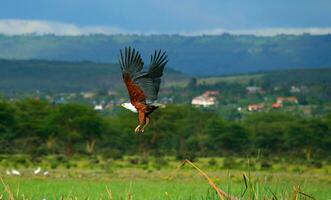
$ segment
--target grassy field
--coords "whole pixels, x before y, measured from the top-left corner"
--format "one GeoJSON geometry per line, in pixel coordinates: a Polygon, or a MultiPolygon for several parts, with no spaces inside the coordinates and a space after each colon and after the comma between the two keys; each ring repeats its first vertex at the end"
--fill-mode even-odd
{"type": "Polygon", "coordinates": [[[215,77],[199,78],[198,80],[198,84],[205,84],[212,85],[220,82],[235,83],[244,84],[248,84],[251,79],[255,79],[256,80],[261,78],[262,76],[263,78],[263,74],[246,74],[242,75],[238,75],[222,76],[215,77]]]}
{"type": "MultiPolygon", "coordinates": [[[[221,82],[232,83],[246,84],[247,85],[251,79],[257,80],[262,78],[263,76],[263,74],[244,74],[242,75],[231,75],[227,76],[207,77],[202,77],[197,79],[197,83],[200,85],[202,84],[207,85],[211,85],[216,84],[221,82]]],[[[187,79],[183,80],[169,81],[165,83],[164,87],[177,87],[182,88],[186,87],[189,82],[189,79],[187,79]]]]}
{"type": "MultiPolygon", "coordinates": [[[[196,199],[218,199],[217,194],[204,177],[199,172],[188,165],[176,170],[176,167],[181,163],[173,161],[168,167],[160,169],[145,167],[139,165],[135,166],[129,165],[123,166],[124,161],[118,161],[117,166],[107,170],[97,167],[92,169],[66,168],[49,169],[49,176],[40,175],[33,175],[33,168],[28,167],[24,169],[20,169],[22,176],[12,176],[6,175],[4,170],[1,170],[1,177],[3,181],[0,187],[0,199],[8,199],[11,195],[15,199],[36,199],[123,199],[142,200],[173,199],[177,200],[196,199]]],[[[220,189],[229,194],[242,199],[293,199],[294,194],[297,194],[298,199],[311,199],[308,195],[317,199],[331,199],[331,175],[328,167],[318,168],[304,168],[304,170],[297,170],[298,166],[290,165],[288,170],[260,170],[238,169],[225,169],[224,167],[212,166],[207,167],[206,163],[207,159],[199,159],[195,164],[205,171],[211,179],[220,189]],[[246,177],[246,182],[243,177],[244,173],[246,177]],[[299,190],[304,194],[297,193],[299,190]]]]}

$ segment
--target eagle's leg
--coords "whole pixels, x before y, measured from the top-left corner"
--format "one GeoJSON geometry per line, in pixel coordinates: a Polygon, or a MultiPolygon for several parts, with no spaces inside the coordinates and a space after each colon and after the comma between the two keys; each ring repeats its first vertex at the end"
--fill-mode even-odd
{"type": "Polygon", "coordinates": [[[139,112],[138,115],[139,124],[135,129],[135,131],[136,133],[141,132],[141,127],[145,125],[146,121],[146,117],[144,112],[139,112]]]}
{"type": "Polygon", "coordinates": [[[145,127],[148,125],[150,120],[148,116],[146,116],[146,118],[145,123],[141,129],[141,132],[144,132],[145,127]]]}

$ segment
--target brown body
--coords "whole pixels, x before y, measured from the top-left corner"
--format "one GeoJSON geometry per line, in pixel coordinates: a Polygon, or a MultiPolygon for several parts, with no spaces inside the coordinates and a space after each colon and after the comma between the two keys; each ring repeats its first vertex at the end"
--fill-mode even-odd
{"type": "Polygon", "coordinates": [[[138,117],[139,125],[136,127],[135,132],[144,132],[144,128],[148,125],[149,121],[149,114],[151,114],[156,108],[157,110],[157,106],[149,105],[147,105],[145,100],[146,98],[143,92],[137,85],[133,83],[129,75],[129,74],[124,73],[123,75],[123,79],[127,87],[130,96],[131,102],[132,105],[137,109],[138,113],[138,117]]]}

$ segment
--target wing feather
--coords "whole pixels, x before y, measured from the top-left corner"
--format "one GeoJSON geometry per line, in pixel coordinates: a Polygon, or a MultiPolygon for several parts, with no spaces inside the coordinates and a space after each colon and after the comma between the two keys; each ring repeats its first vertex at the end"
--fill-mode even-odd
{"type": "Polygon", "coordinates": [[[147,100],[149,100],[153,101],[157,99],[161,81],[161,76],[162,78],[164,68],[167,62],[167,57],[166,52],[161,53],[163,52],[160,50],[155,50],[153,55],[151,55],[151,63],[149,69],[146,74],[144,74],[141,78],[137,79],[137,82],[142,89],[145,93],[147,100]],[[143,79],[142,83],[139,84],[140,80],[141,79],[143,79]],[[147,82],[146,78],[147,79],[149,80],[147,82]]]}
{"type": "Polygon", "coordinates": [[[161,55],[161,50],[158,51],[156,50],[155,49],[154,56],[151,57],[151,61],[152,61],[150,65],[148,73],[149,73],[152,78],[160,78],[163,74],[163,72],[164,68],[168,61],[167,62],[167,57],[166,52],[163,52],[161,55]]]}
{"type": "Polygon", "coordinates": [[[127,86],[131,101],[144,101],[149,100],[153,101],[157,99],[157,97],[159,90],[164,68],[167,63],[167,57],[166,52],[162,52],[161,50],[155,50],[150,59],[151,63],[147,72],[142,72],[143,64],[141,57],[139,52],[134,49],[129,48],[125,48],[123,56],[122,49],[120,52],[120,63],[123,75],[123,79],[127,86]]]}
{"type": "Polygon", "coordinates": [[[140,88],[139,84],[135,83],[134,80],[142,74],[143,62],[141,58],[140,53],[134,49],[131,50],[130,46],[129,48],[124,48],[124,56],[121,49],[120,52],[120,65],[122,72],[123,79],[127,87],[131,102],[135,102],[139,101],[140,102],[145,101],[146,97],[144,91],[140,88]]]}

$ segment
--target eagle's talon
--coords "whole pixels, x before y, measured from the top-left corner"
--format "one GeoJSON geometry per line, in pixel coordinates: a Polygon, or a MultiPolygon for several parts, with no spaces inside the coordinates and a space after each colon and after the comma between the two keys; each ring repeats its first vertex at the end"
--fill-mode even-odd
{"type": "Polygon", "coordinates": [[[136,131],[134,132],[139,134],[140,130],[140,125],[138,125],[135,129],[134,131],[136,131]]]}

